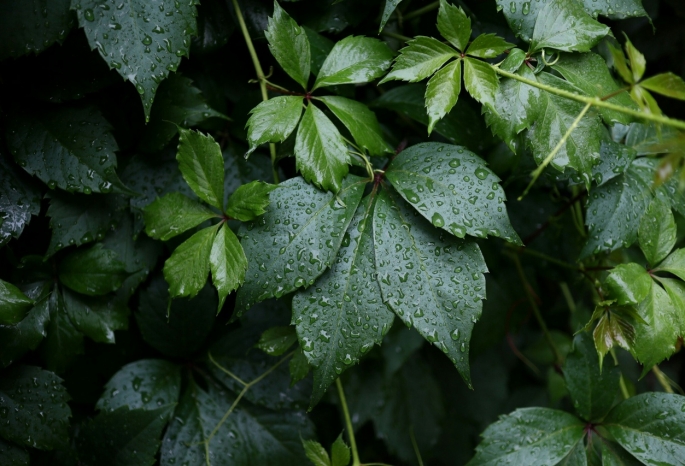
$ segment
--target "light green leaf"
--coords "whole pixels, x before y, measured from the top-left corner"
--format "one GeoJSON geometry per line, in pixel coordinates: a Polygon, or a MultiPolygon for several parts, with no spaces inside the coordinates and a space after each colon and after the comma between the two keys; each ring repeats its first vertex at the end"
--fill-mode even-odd
{"type": "Polygon", "coordinates": [[[407,42],[407,46],[401,49],[393,65],[391,72],[382,79],[379,84],[392,80],[400,80],[414,82],[422,80],[430,76],[446,62],[454,57],[458,57],[458,53],[454,49],[431,37],[418,36],[407,42]]]}
{"type": "Polygon", "coordinates": [[[357,36],[349,36],[336,43],[320,69],[316,81],[312,90],[322,87],[343,84],[367,83],[381,76],[391,64],[393,57],[393,53],[385,43],[377,39],[357,36]]]}
{"type": "Polygon", "coordinates": [[[299,121],[302,113],[303,99],[297,96],[279,96],[260,103],[250,111],[251,115],[247,123],[247,137],[250,147],[247,153],[248,155],[253,151],[261,144],[268,142],[274,143],[286,140],[296,127],[299,121]]]}
{"type": "Polygon", "coordinates": [[[685,82],[681,77],[670,72],[650,77],[639,83],[641,86],[656,93],[680,100],[685,100],[685,82]]]}
{"type": "Polygon", "coordinates": [[[307,457],[314,466],[331,466],[329,455],[320,443],[314,440],[301,440],[307,457]]]}
{"type": "Polygon", "coordinates": [[[611,41],[607,41],[606,43],[613,60],[613,65],[614,69],[618,72],[619,76],[627,83],[633,84],[634,83],[631,71],[629,69],[626,59],[625,55],[619,46],[615,46],[611,41]]]}
{"type": "Polygon", "coordinates": [[[179,2],[177,7],[151,8],[147,0],[132,0],[122,3],[122,7],[104,9],[99,0],[72,0],[71,8],[76,11],[79,23],[84,30],[92,49],[97,48],[103,59],[125,79],[130,81],[136,88],[141,97],[147,121],[149,119],[150,111],[158,85],[172,71],[176,71],[183,55],[188,56],[191,38],[196,32],[196,5],[200,3],[194,0],[179,2]]]}
{"type": "Polygon", "coordinates": [[[296,159],[296,166],[306,180],[325,190],[332,191],[336,193],[340,191],[343,179],[349,171],[349,157],[346,145],[339,131],[326,115],[310,102],[306,109],[297,133],[294,150],[296,159]]]}
{"type": "Polygon", "coordinates": [[[635,263],[629,263],[627,264],[620,264],[612,269],[604,284],[609,292],[612,299],[616,299],[618,305],[636,305],[646,298],[650,291],[652,286],[652,280],[645,268],[635,263]]]}
{"type": "Polygon", "coordinates": [[[185,297],[194,297],[205,285],[210,266],[210,256],[217,232],[221,224],[206,228],[197,232],[175,249],[171,256],[166,262],[163,269],[164,276],[169,285],[169,293],[172,298],[185,297]]]}
{"type": "Polygon", "coordinates": [[[278,327],[272,327],[263,332],[258,343],[255,346],[271,356],[279,356],[283,354],[297,342],[297,335],[294,327],[290,326],[282,326],[278,327]]]}
{"type": "Polygon", "coordinates": [[[496,423],[492,424],[481,435],[484,439],[476,448],[476,455],[466,466],[506,464],[517,464],[533,466],[554,465],[564,458],[584,436],[584,424],[573,415],[557,410],[545,408],[523,408],[501,418],[496,423]]]}
{"type": "Polygon", "coordinates": [[[392,147],[384,140],[381,128],[375,115],[367,106],[357,101],[337,96],[324,96],[317,99],[322,101],[345,126],[350,132],[358,146],[367,150],[370,155],[374,156],[378,156],[393,152],[392,147]]]}
{"type": "Polygon", "coordinates": [[[383,11],[379,28],[379,33],[381,32],[392,14],[395,10],[402,0],[385,0],[385,3],[383,11]]]}
{"type": "Polygon", "coordinates": [[[66,286],[79,293],[91,296],[98,296],[107,294],[118,289],[126,276],[125,265],[119,260],[115,252],[103,248],[102,244],[98,243],[91,247],[74,251],[64,258],[59,265],[59,279],[66,286]]]}
{"type": "Polygon", "coordinates": [[[466,15],[462,8],[450,4],[445,0],[440,0],[440,6],[438,16],[437,27],[442,36],[450,42],[454,46],[461,51],[465,50],[471,36],[471,20],[466,15]]]}
{"type": "Polygon", "coordinates": [[[496,73],[488,63],[467,57],[464,60],[464,84],[466,89],[472,97],[482,104],[490,107],[494,106],[494,101],[498,86],[498,77],[496,73]]]}
{"type": "Polygon", "coordinates": [[[595,345],[601,361],[611,348],[617,345],[631,352],[635,338],[635,328],[633,324],[642,320],[633,307],[625,307],[611,308],[602,312],[601,316],[593,332],[593,337],[595,345]]]}
{"type": "Polygon", "coordinates": [[[638,51],[633,45],[626,35],[625,49],[629,62],[632,75],[632,82],[636,83],[640,81],[644,74],[646,67],[646,60],[643,54],[638,51]]]}
{"type": "Polygon", "coordinates": [[[257,217],[265,213],[269,203],[269,193],[278,187],[261,181],[253,181],[239,187],[231,196],[228,201],[226,209],[226,214],[232,218],[245,222],[253,220],[257,217]]]}
{"type": "Polygon", "coordinates": [[[342,437],[342,434],[340,434],[333,443],[331,447],[331,462],[332,466],[348,466],[350,459],[350,449],[345,443],[342,437]]]}
{"type": "Polygon", "coordinates": [[[518,48],[513,48],[509,53],[503,62],[501,63],[500,68],[506,71],[513,73],[517,72],[522,65],[525,61],[526,57],[526,52],[518,48]]]}
{"type": "Polygon", "coordinates": [[[219,216],[206,207],[178,192],[173,192],[157,199],[146,207],[143,212],[147,235],[155,239],[166,241],[193,228],[210,219],[219,216]]]}
{"type": "Polygon", "coordinates": [[[440,120],[453,108],[457,101],[461,91],[462,67],[462,60],[459,59],[452,62],[434,74],[428,82],[425,95],[425,104],[428,116],[428,134],[430,135],[436,123],[440,120]]]}
{"type": "Polygon", "coordinates": [[[293,300],[293,319],[301,346],[314,372],[314,385],[310,406],[315,406],[329,387],[342,372],[353,365],[376,344],[380,345],[383,337],[392,324],[394,316],[382,299],[380,286],[374,278],[377,273],[374,257],[372,222],[375,195],[373,194],[361,202],[346,233],[333,265],[310,287],[296,294],[293,300]]]}
{"type": "Polygon", "coordinates": [[[494,34],[481,34],[470,44],[465,53],[471,56],[483,58],[494,58],[500,55],[506,51],[513,48],[514,44],[509,43],[500,37],[494,34]]]}
{"type": "Polygon", "coordinates": [[[519,245],[520,239],[510,224],[504,203],[506,196],[499,183],[499,178],[489,169],[481,158],[461,147],[435,143],[422,143],[411,147],[401,152],[392,162],[386,171],[386,176],[401,196],[411,204],[415,209],[435,226],[463,239],[467,234],[479,237],[497,236],[519,245]]]}
{"type": "Polygon", "coordinates": [[[487,270],[479,248],[475,243],[457,239],[433,227],[414,211],[396,194],[383,190],[378,195],[374,215],[373,229],[376,265],[383,299],[406,325],[413,326],[427,340],[446,353],[470,387],[471,383],[468,358],[469,342],[474,324],[480,316],[485,295],[485,280],[483,275],[487,270]]]}
{"type": "Polygon", "coordinates": [[[128,329],[129,310],[124,299],[109,296],[99,297],[89,297],[74,293],[64,288],[63,293],[65,311],[74,328],[97,342],[108,343],[115,343],[115,330],[128,329]]]}
{"type": "Polygon", "coordinates": [[[663,260],[671,251],[676,241],[676,226],[674,217],[672,212],[670,206],[656,197],[651,203],[640,222],[638,233],[640,247],[648,261],[650,265],[654,266],[663,260]]]}
{"type": "Polygon", "coordinates": [[[310,71],[310,61],[311,57],[309,40],[302,29],[280,6],[275,0],[273,15],[268,20],[268,28],[264,33],[269,43],[269,48],[272,54],[286,73],[306,90],[310,71]]]}
{"type": "Polygon", "coordinates": [[[672,252],[656,269],[655,267],[654,272],[669,272],[675,275],[681,279],[685,281],[685,248],[680,248],[672,252]]]}
{"type": "Polygon", "coordinates": [[[176,157],[179,163],[179,168],[185,180],[198,197],[219,210],[223,210],[224,186],[224,163],[220,147],[213,138],[196,131],[179,128],[180,136],[178,150],[176,157]]]}
{"type": "Polygon", "coordinates": [[[13,325],[21,322],[28,312],[34,306],[34,301],[28,297],[12,284],[0,279],[0,325],[13,325]]]}
{"type": "Polygon", "coordinates": [[[605,36],[610,33],[610,28],[592,19],[584,10],[582,6],[574,1],[564,0],[549,0],[543,7],[537,16],[531,42],[531,51],[533,52],[548,48],[569,52],[587,52],[605,36]]]}
{"type": "Polygon", "coordinates": [[[237,289],[244,280],[248,264],[247,259],[238,239],[225,222],[219,230],[213,241],[209,258],[209,263],[212,276],[212,281],[219,294],[219,301],[217,311],[220,311],[227,296],[233,291],[237,289]]]}
{"type": "Polygon", "coordinates": [[[298,177],[282,183],[270,195],[271,205],[276,207],[255,221],[247,224],[240,232],[241,242],[249,261],[245,284],[237,292],[236,308],[240,314],[255,304],[271,297],[279,297],[298,288],[310,285],[331,265],[344,238],[344,234],[359,204],[366,182],[361,178],[350,175],[343,181],[343,187],[337,197],[331,193],[322,192],[298,177]],[[264,247],[265,242],[269,244],[269,248],[264,247]]]}

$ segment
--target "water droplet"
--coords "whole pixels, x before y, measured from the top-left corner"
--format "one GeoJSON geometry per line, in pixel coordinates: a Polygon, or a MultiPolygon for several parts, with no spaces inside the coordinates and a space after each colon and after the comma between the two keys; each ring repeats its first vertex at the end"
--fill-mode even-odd
{"type": "Polygon", "coordinates": [[[86,9],[84,12],[84,17],[87,21],[91,22],[94,21],[94,14],[92,9],[86,9]]]}

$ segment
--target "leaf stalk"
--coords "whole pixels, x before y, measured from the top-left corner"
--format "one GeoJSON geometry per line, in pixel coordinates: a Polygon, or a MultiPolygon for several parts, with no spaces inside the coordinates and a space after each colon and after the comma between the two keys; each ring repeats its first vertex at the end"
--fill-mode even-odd
{"type": "Polygon", "coordinates": [[[352,466],[361,466],[353,428],[344,392],[342,384],[339,377],[336,380],[336,385],[342,408],[348,433],[348,437],[350,444],[350,448],[352,452],[353,460],[352,466]]]}

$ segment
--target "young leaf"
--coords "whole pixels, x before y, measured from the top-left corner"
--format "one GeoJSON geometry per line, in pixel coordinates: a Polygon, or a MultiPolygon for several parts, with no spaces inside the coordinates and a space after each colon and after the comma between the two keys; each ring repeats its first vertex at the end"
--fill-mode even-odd
{"type": "Polygon", "coordinates": [[[495,34],[481,34],[470,44],[465,53],[470,56],[482,58],[494,58],[500,55],[506,51],[513,48],[514,44],[509,43],[495,34]]]}
{"type": "Polygon", "coordinates": [[[272,327],[263,332],[258,343],[255,346],[271,356],[279,356],[283,354],[297,342],[297,335],[294,328],[291,326],[282,326],[278,327],[272,327]]]}
{"type": "Polygon", "coordinates": [[[331,466],[348,466],[350,459],[350,449],[345,443],[342,437],[342,434],[340,434],[333,443],[331,447],[331,466]]]}
{"type": "Polygon", "coordinates": [[[314,466],[331,466],[329,455],[320,443],[314,440],[301,440],[307,457],[314,466]]]}
{"type": "Polygon", "coordinates": [[[343,84],[367,83],[381,76],[391,64],[393,57],[393,53],[385,43],[377,39],[356,36],[349,36],[337,42],[324,62],[320,70],[312,90],[322,87],[343,84]]]}
{"type": "Polygon", "coordinates": [[[628,66],[625,55],[620,47],[621,46],[616,46],[610,41],[605,42],[613,60],[613,66],[625,83],[634,84],[632,74],[628,66]]]}
{"type": "Polygon", "coordinates": [[[224,186],[224,178],[223,174],[224,162],[219,145],[211,136],[206,136],[199,132],[179,128],[180,136],[178,150],[176,157],[179,163],[179,168],[185,180],[198,197],[219,210],[223,210],[224,186]]]}
{"type": "Polygon", "coordinates": [[[441,35],[460,51],[465,51],[471,35],[471,20],[466,15],[462,8],[451,5],[445,0],[440,0],[440,6],[438,14],[437,26],[441,35]]]}
{"type": "Polygon", "coordinates": [[[685,456],[685,439],[683,427],[685,423],[685,398],[677,394],[657,393],[643,393],[623,401],[610,412],[602,425],[621,446],[645,464],[680,464],[685,456]]]}
{"type": "Polygon", "coordinates": [[[165,279],[169,284],[169,293],[172,298],[185,297],[194,298],[205,285],[210,267],[210,257],[220,224],[217,225],[203,229],[195,233],[188,239],[176,248],[169,259],[165,263],[163,271],[165,279]]]}
{"type": "Polygon", "coordinates": [[[610,28],[592,19],[576,1],[560,0],[549,0],[544,6],[537,16],[531,42],[531,51],[533,52],[548,48],[569,52],[587,52],[605,36],[610,33],[610,28]]]}
{"type": "Polygon", "coordinates": [[[310,45],[307,36],[302,29],[280,6],[276,0],[274,6],[273,16],[268,19],[268,28],[264,33],[269,43],[269,48],[272,54],[286,73],[306,90],[310,71],[310,45]]]}
{"type": "MultiPolygon", "coordinates": [[[[506,71],[513,73],[517,72],[526,60],[526,52],[518,48],[513,48],[509,53],[503,62],[501,63],[500,68],[506,71]]],[[[512,81],[519,82],[514,80],[512,81]]]]}
{"type": "Polygon", "coordinates": [[[415,209],[435,226],[463,239],[467,234],[479,237],[498,236],[516,244],[520,244],[520,239],[510,224],[504,204],[506,197],[499,183],[499,179],[485,164],[481,158],[459,146],[453,146],[436,143],[421,143],[401,152],[392,162],[386,171],[386,176],[400,195],[412,205],[415,209]]]}
{"type": "Polygon", "coordinates": [[[243,222],[250,221],[264,214],[269,204],[269,193],[278,187],[261,181],[254,181],[240,186],[231,196],[228,201],[226,209],[226,214],[232,218],[239,220],[243,222]]]}
{"type": "Polygon", "coordinates": [[[424,220],[397,195],[384,189],[378,196],[374,213],[373,229],[375,254],[379,282],[383,299],[408,326],[413,325],[424,338],[446,353],[470,387],[471,383],[468,358],[469,342],[474,324],[481,314],[485,283],[484,274],[487,270],[479,248],[475,243],[456,239],[434,228],[424,220]]]}
{"type": "Polygon", "coordinates": [[[427,84],[425,96],[425,104],[428,116],[428,134],[430,135],[436,123],[444,117],[455,105],[461,91],[462,70],[462,60],[458,59],[445,66],[431,77],[427,84]]]}
{"type": "Polygon", "coordinates": [[[77,294],[65,289],[63,291],[64,307],[71,323],[75,329],[97,342],[108,343],[115,343],[115,330],[128,329],[129,310],[124,299],[109,296],[101,297],[89,297],[77,294]]]}
{"type": "Polygon", "coordinates": [[[494,104],[495,94],[498,88],[498,77],[496,73],[488,63],[467,57],[464,60],[464,84],[466,89],[472,97],[482,104],[492,107],[494,104]]]}
{"type": "Polygon", "coordinates": [[[247,269],[247,259],[238,239],[225,222],[214,237],[209,258],[209,263],[212,276],[212,281],[219,294],[218,312],[222,307],[227,296],[238,287],[244,281],[245,273],[247,269]]]}
{"type": "Polygon", "coordinates": [[[310,63],[311,73],[317,76],[326,58],[329,54],[335,44],[332,40],[305,26],[301,27],[305,32],[310,43],[311,55],[311,65],[310,63]]]}
{"type": "Polygon", "coordinates": [[[626,264],[620,264],[613,268],[606,280],[604,285],[607,289],[612,299],[616,299],[619,306],[628,305],[638,305],[649,293],[653,283],[651,278],[645,268],[635,263],[630,263],[626,264]]]}
{"type": "Polygon", "coordinates": [[[670,206],[656,197],[651,203],[641,220],[639,225],[638,234],[640,247],[649,263],[653,266],[662,261],[671,251],[676,242],[676,226],[674,217],[672,212],[670,206]]]}
{"type": "Polygon", "coordinates": [[[179,398],[181,386],[181,367],[171,362],[159,359],[142,359],[124,366],[116,372],[106,384],[102,395],[96,405],[96,409],[107,412],[111,412],[123,406],[133,409],[154,410],[164,406],[176,404],[179,398]]]}
{"type": "Polygon", "coordinates": [[[674,251],[653,271],[656,272],[662,271],[665,272],[669,272],[675,275],[681,279],[681,280],[685,280],[685,248],[680,248],[674,251]]]}
{"type": "Polygon", "coordinates": [[[61,385],[62,380],[53,373],[34,366],[22,365],[15,365],[1,374],[0,381],[0,412],[5,416],[0,424],[0,436],[20,445],[46,450],[67,446],[69,439],[69,421],[71,411],[68,405],[69,396],[65,388],[61,385]]]}
{"type": "Polygon", "coordinates": [[[12,238],[19,238],[25,226],[29,224],[32,215],[38,215],[40,211],[41,194],[36,184],[8,158],[4,150],[0,148],[0,245],[4,245],[12,238]]]}
{"type": "Polygon", "coordinates": [[[484,439],[476,448],[476,455],[467,465],[471,466],[499,464],[555,465],[564,458],[584,436],[584,424],[576,417],[565,412],[546,408],[524,408],[519,409],[508,415],[501,417],[499,421],[491,425],[481,435],[484,439]]]}
{"type": "Polygon", "coordinates": [[[295,178],[282,183],[270,195],[271,205],[278,206],[240,231],[241,243],[249,260],[244,284],[237,293],[236,308],[240,314],[253,305],[271,297],[279,297],[296,289],[311,284],[332,264],[363,193],[365,182],[356,176],[347,176],[344,181],[342,189],[338,195],[340,201],[331,193],[325,193],[308,184],[301,178],[295,178]]]}
{"type": "Polygon", "coordinates": [[[349,168],[349,157],[346,146],[337,128],[323,112],[310,103],[307,107],[297,132],[294,151],[295,153],[297,169],[301,172],[304,178],[322,189],[338,193],[342,186],[342,180],[347,175],[349,168]]]}
{"type": "Polygon", "coordinates": [[[648,78],[640,82],[640,86],[662,95],[681,100],[685,100],[685,82],[681,77],[670,72],[668,72],[648,78]]]}
{"type": "Polygon", "coordinates": [[[118,258],[115,252],[103,248],[102,244],[98,243],[91,247],[74,251],[64,258],[59,265],[59,279],[67,287],[77,292],[90,296],[101,296],[117,290],[121,285],[126,275],[125,266],[118,258]]]}
{"type": "Polygon", "coordinates": [[[28,312],[34,306],[34,301],[28,297],[12,284],[0,279],[0,325],[13,325],[21,322],[28,312]]]}
{"type": "Polygon", "coordinates": [[[97,48],[102,58],[124,78],[132,83],[141,97],[147,122],[158,85],[172,71],[176,71],[183,55],[188,56],[191,36],[196,33],[196,6],[199,2],[193,0],[179,3],[171,12],[162,8],[151,8],[145,0],[134,0],[124,3],[122,7],[108,10],[101,8],[98,0],[72,0],[71,6],[76,12],[80,25],[84,30],[92,49],[97,48]]]}
{"type": "Polygon", "coordinates": [[[367,106],[357,101],[337,96],[325,96],[319,98],[344,125],[350,132],[358,146],[367,150],[370,155],[375,156],[379,156],[393,152],[392,147],[384,140],[381,128],[375,115],[367,106]]]}
{"type": "Polygon", "coordinates": [[[600,366],[605,356],[611,348],[617,345],[628,351],[632,351],[633,346],[635,339],[635,328],[633,323],[642,320],[633,307],[623,307],[611,308],[603,311],[593,333],[593,338],[597,352],[600,358],[600,366]]]}
{"type": "Polygon", "coordinates": [[[400,80],[412,82],[420,81],[430,76],[446,62],[452,58],[458,57],[458,53],[454,49],[431,37],[418,36],[407,42],[407,46],[401,49],[397,58],[396,56],[391,72],[384,77],[378,84],[381,84],[391,80],[400,80]]]}
{"type": "Polygon", "coordinates": [[[310,406],[315,406],[323,396],[327,389],[344,370],[358,362],[360,357],[371,349],[375,343],[380,345],[383,336],[392,325],[393,315],[381,298],[381,290],[377,281],[373,279],[377,273],[374,255],[372,224],[374,193],[360,204],[349,227],[342,245],[337,254],[335,262],[314,285],[296,294],[293,300],[293,319],[301,346],[314,372],[314,386],[310,406]]]}
{"type": "Polygon", "coordinates": [[[274,143],[286,140],[296,127],[299,121],[302,113],[303,99],[297,96],[279,96],[260,103],[250,111],[251,116],[248,120],[247,125],[248,130],[247,137],[250,147],[247,153],[248,155],[253,151],[261,144],[268,142],[274,143]]]}
{"type": "Polygon", "coordinates": [[[632,82],[636,83],[640,81],[644,74],[646,67],[646,60],[643,54],[638,51],[633,45],[630,40],[626,37],[625,49],[627,56],[629,60],[632,77],[632,82]]]}
{"type": "Polygon", "coordinates": [[[212,218],[218,215],[206,207],[178,192],[173,192],[157,199],[146,207],[143,212],[146,228],[146,232],[150,237],[164,241],[168,240],[191,229],[212,218]]]}

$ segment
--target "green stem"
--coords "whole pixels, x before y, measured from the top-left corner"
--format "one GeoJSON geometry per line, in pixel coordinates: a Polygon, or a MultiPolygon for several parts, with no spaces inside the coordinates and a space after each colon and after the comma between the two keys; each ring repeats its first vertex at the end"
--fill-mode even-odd
{"type": "Polygon", "coordinates": [[[500,75],[516,80],[558,96],[566,98],[590,105],[615,111],[632,116],[636,118],[653,122],[685,130],[685,121],[678,120],[659,115],[650,114],[624,107],[604,101],[599,97],[592,97],[584,96],[535,81],[501,69],[495,66],[490,64],[491,68],[500,75]]]}
{"type": "Polygon", "coordinates": [[[410,437],[415,454],[416,455],[419,466],[424,466],[424,465],[417,442],[416,441],[413,429],[413,425],[411,428],[410,426],[410,437]]]}
{"type": "Polygon", "coordinates": [[[432,11],[438,9],[440,5],[440,1],[436,1],[423,7],[403,15],[404,22],[420,16],[424,14],[432,11]]]}
{"type": "MultiPolygon", "coordinates": [[[[630,394],[628,390],[624,376],[621,371],[619,382],[621,393],[624,399],[630,398],[630,394]]],[[[619,366],[619,364],[614,348],[611,348],[610,351],[615,366],[619,366]]]]}
{"type": "Polygon", "coordinates": [[[652,370],[656,377],[658,381],[666,393],[671,394],[675,393],[671,385],[670,380],[661,370],[656,364],[652,369],[652,370]]]}
{"type": "Polygon", "coordinates": [[[352,451],[353,461],[352,466],[361,466],[352,424],[344,392],[340,378],[336,379],[336,385],[342,408],[345,420],[348,433],[348,438],[350,443],[350,447],[352,451]]]}
{"type": "MultiPolygon", "coordinates": [[[[518,253],[522,253],[528,255],[539,258],[567,269],[576,271],[581,270],[577,266],[565,262],[540,252],[531,249],[526,247],[507,246],[511,248],[518,253]]],[[[508,245],[511,243],[506,243],[508,245]]]]}
{"type": "Polygon", "coordinates": [[[403,42],[407,42],[411,40],[413,38],[396,33],[385,30],[381,32],[381,35],[398,40],[403,42]]]}
{"type": "MultiPolygon", "coordinates": [[[[251,39],[239,5],[237,0],[232,0],[238,21],[254,66],[258,78],[263,101],[267,101],[269,99],[267,89],[267,82],[257,54],[251,39]]],[[[274,183],[279,184],[279,179],[276,167],[276,149],[275,144],[271,143],[270,148],[271,161],[274,183]]]]}

